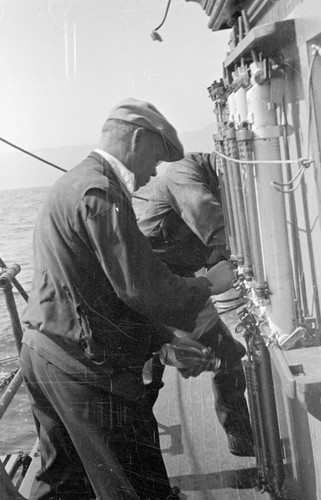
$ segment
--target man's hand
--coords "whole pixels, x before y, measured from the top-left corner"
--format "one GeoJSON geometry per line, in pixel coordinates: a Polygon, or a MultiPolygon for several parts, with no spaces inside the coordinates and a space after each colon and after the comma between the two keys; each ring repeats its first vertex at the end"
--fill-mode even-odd
{"type": "Polygon", "coordinates": [[[195,377],[204,371],[211,371],[217,362],[214,358],[210,349],[206,347],[202,344],[185,336],[182,338],[175,337],[170,344],[164,344],[160,351],[160,358],[163,364],[167,365],[174,366],[178,369],[184,378],[195,377]]]}
{"type": "Polygon", "coordinates": [[[205,276],[212,284],[211,290],[213,295],[218,295],[227,291],[232,288],[235,281],[235,266],[227,261],[221,261],[210,269],[208,271],[205,276]]]}

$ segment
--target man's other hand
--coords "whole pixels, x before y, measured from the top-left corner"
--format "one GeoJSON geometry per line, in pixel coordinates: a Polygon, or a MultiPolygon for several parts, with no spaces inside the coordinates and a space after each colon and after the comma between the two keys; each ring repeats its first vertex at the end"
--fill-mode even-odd
{"type": "Polygon", "coordinates": [[[210,269],[208,271],[205,276],[212,284],[211,289],[212,295],[218,295],[227,291],[232,288],[235,281],[235,266],[227,261],[221,261],[210,269]]]}

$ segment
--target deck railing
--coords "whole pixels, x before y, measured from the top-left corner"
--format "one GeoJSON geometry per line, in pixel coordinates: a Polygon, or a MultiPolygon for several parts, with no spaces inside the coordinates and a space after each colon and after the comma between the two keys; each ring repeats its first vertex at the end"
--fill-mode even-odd
{"type": "MultiPolygon", "coordinates": [[[[17,263],[7,267],[0,257],[0,266],[3,270],[0,270],[0,289],[2,289],[9,314],[18,354],[20,353],[23,333],[13,292],[13,285],[17,289],[23,298],[27,301],[28,295],[19,283],[16,278],[21,269],[17,263]]],[[[11,373],[5,383],[10,380],[3,394],[0,399],[0,419],[2,418],[15,395],[22,384],[22,378],[21,369],[19,368],[11,373]]],[[[12,498],[19,499],[26,499],[19,492],[17,488],[12,481],[12,474],[9,475],[6,467],[0,459],[0,481],[4,500],[12,498]]],[[[19,457],[17,454],[16,459],[16,468],[13,467],[11,473],[17,469],[19,462],[19,457]]]]}

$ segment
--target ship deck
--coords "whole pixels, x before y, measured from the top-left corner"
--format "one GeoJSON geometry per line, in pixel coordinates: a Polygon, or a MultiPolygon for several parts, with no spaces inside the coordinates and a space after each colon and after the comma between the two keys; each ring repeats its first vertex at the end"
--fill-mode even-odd
{"type": "MultiPolygon", "coordinates": [[[[161,445],[166,466],[172,486],[178,486],[181,491],[183,500],[269,500],[271,495],[257,491],[256,486],[256,471],[254,458],[236,457],[230,454],[225,434],[217,419],[214,408],[214,400],[211,385],[211,378],[209,373],[204,373],[196,378],[184,379],[174,368],[166,367],[164,378],[165,386],[161,391],[155,406],[155,412],[159,425],[161,445]]],[[[224,320],[231,326],[235,319],[233,313],[224,314],[224,320]]]]}

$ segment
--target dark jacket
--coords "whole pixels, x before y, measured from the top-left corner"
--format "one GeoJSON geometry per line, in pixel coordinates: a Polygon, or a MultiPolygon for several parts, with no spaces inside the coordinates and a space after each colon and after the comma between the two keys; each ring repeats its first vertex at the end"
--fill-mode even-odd
{"type": "Polygon", "coordinates": [[[182,160],[169,164],[165,173],[152,179],[148,184],[137,193],[150,201],[135,200],[134,206],[138,219],[139,228],[149,240],[157,256],[174,272],[183,276],[188,276],[205,266],[214,248],[219,247],[226,248],[226,240],[219,184],[217,176],[210,162],[210,154],[189,153],[182,160]]]}
{"type": "Polygon", "coordinates": [[[194,328],[194,319],[205,303],[209,295],[208,282],[204,278],[187,280],[171,274],[164,265],[154,255],[148,241],[138,229],[133,210],[125,191],[110,165],[98,153],[91,153],[87,159],[64,175],[53,187],[39,214],[34,236],[34,275],[31,294],[22,320],[25,324],[53,340],[82,361],[90,360],[103,361],[107,367],[131,367],[140,369],[157,340],[162,342],[160,322],[188,330],[194,328]]]}

